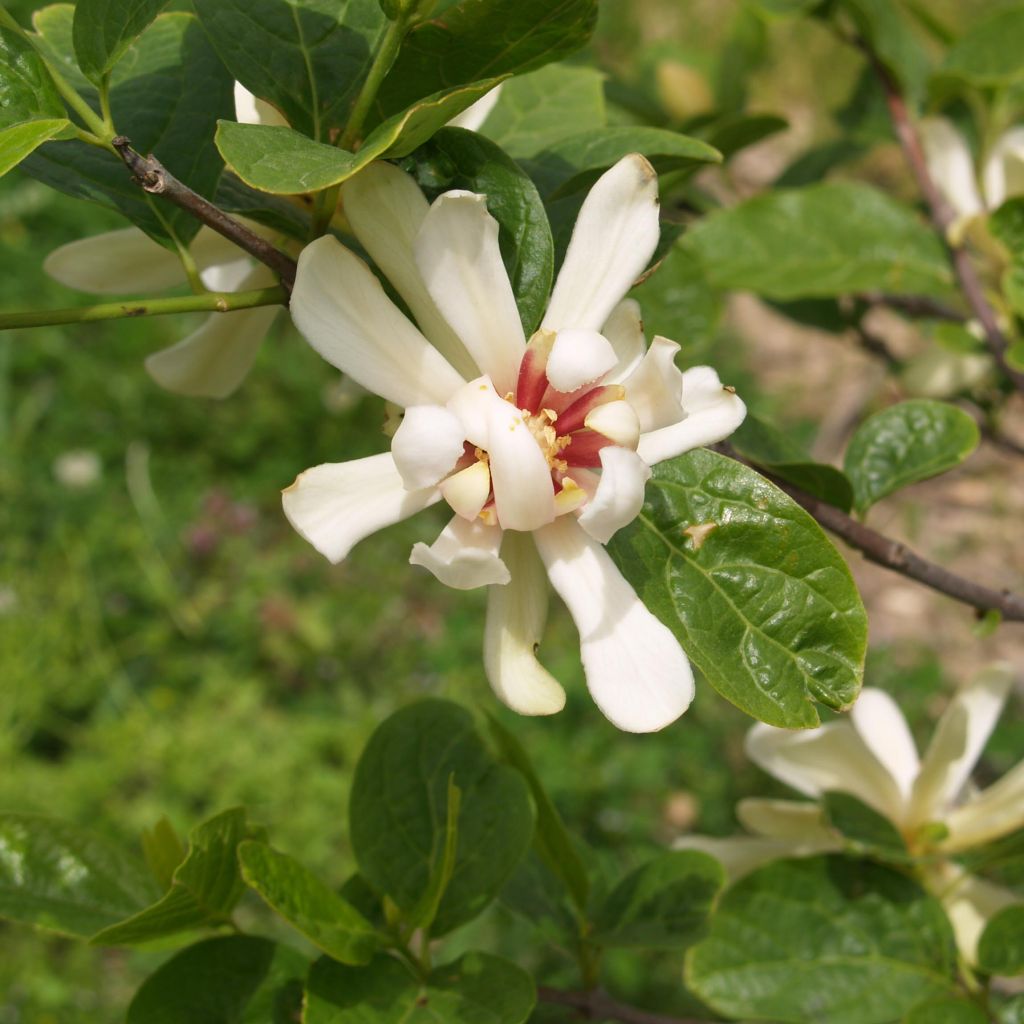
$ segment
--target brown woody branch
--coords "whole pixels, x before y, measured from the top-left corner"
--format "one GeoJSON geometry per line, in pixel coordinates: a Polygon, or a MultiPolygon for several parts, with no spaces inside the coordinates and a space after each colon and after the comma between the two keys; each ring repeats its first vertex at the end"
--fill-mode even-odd
{"type": "Polygon", "coordinates": [[[581,992],[556,989],[543,986],[538,986],[538,997],[540,1001],[564,1006],[577,1010],[580,1016],[586,1020],[613,1020],[625,1024],[708,1024],[694,1018],[683,1018],[652,1013],[641,1009],[617,1002],[605,992],[599,989],[581,992]]]}
{"type": "Polygon", "coordinates": [[[231,241],[278,274],[282,283],[289,292],[294,284],[296,269],[295,261],[178,180],[152,155],[143,157],[131,147],[130,140],[123,136],[117,136],[111,142],[138,184],[148,193],[164,197],[231,241]]]}

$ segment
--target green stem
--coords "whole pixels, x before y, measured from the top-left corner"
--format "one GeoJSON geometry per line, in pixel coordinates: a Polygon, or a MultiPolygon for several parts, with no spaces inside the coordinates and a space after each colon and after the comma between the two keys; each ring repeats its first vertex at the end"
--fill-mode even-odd
{"type": "Polygon", "coordinates": [[[232,293],[208,293],[168,298],[129,300],[64,309],[0,313],[0,330],[66,324],[191,312],[226,312],[271,305],[286,305],[288,296],[282,286],[232,293]]]}

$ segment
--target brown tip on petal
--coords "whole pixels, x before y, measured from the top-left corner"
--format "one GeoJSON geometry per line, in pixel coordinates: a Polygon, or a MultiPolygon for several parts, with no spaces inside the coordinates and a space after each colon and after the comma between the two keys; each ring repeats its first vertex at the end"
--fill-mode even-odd
{"type": "Polygon", "coordinates": [[[723,390],[731,394],[736,394],[736,388],[732,386],[727,385],[723,385],[723,390]]]}
{"type": "Polygon", "coordinates": [[[635,153],[630,156],[638,165],[639,172],[643,181],[647,181],[657,177],[656,172],[649,160],[640,153],[635,153]]]}

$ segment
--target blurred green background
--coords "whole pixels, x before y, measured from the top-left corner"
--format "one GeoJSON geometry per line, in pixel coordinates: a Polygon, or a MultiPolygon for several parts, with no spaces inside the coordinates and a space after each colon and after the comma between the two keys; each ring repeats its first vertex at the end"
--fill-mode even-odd
{"type": "MultiPolygon", "coordinates": [[[[164,393],[143,373],[142,358],[193,329],[196,318],[164,318],[0,333],[0,808],[43,812],[87,825],[125,844],[136,844],[139,831],[165,814],[182,833],[210,812],[244,802],[276,843],[339,884],[353,867],[345,832],[347,790],[355,760],[374,725],[400,704],[430,694],[496,710],[480,665],[483,595],[450,591],[405,563],[413,541],[433,539],[446,517],[435,510],[365,541],[342,567],[331,568],[288,527],[277,493],[307,466],[381,451],[383,404],[355,392],[294,333],[282,315],[251,376],[235,396],[224,402],[189,400],[164,393]],[[84,451],[96,479],[67,483],[67,456],[84,451]]],[[[730,832],[735,799],[771,786],[741,755],[747,719],[703,686],[688,716],[661,735],[634,738],[612,729],[585,694],[573,627],[556,604],[541,656],[570,693],[566,711],[553,719],[529,720],[499,712],[530,752],[568,823],[598,849],[613,872],[684,831],[730,832]]],[[[0,924],[0,1024],[105,1024],[119,1020],[139,980],[167,951],[104,952],[0,924]]],[[[0,304],[4,310],[75,305],[88,300],[50,281],[40,269],[46,253],[66,241],[122,226],[115,214],[56,194],[14,172],[0,182],[0,304]]],[[[657,61],[667,53],[691,63],[713,80],[739,5],[725,1],[607,3],[594,50],[598,64],[655,96],[657,61]]],[[[853,87],[857,61],[815,25],[774,24],[750,89],[753,109],[811,117],[811,135],[828,133],[829,113],[853,87]]],[[[710,359],[740,380],[755,381],[759,355],[717,324],[715,302],[694,292],[684,266],[671,265],[646,288],[658,330],[679,339],[687,362],[710,359]]],[[[949,684],[925,638],[872,650],[868,681],[897,687],[921,724],[931,698],[949,684]]],[[[622,958],[609,965],[621,988],[666,1010],[686,1003],[673,989],[679,965],[622,958]]],[[[466,940],[516,952],[525,933],[497,907],[466,940]]],[[[785,403],[785,394],[760,398],[769,411],[785,403]]],[[[938,5],[961,15],[971,4],[938,5]]],[[[32,4],[8,4],[23,17],[32,4]]]]}

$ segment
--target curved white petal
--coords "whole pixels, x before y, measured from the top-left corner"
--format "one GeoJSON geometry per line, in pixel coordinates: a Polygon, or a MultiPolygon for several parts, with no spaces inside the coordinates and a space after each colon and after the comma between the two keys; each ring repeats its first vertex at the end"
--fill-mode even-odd
{"type": "Polygon", "coordinates": [[[282,493],[283,510],[290,523],[300,535],[333,563],[341,562],[357,542],[380,529],[405,519],[441,499],[436,489],[406,491],[389,452],[349,462],[319,465],[304,472],[282,493]]]}
{"type": "MultiPolygon", "coordinates": [[[[684,376],[675,363],[675,357],[681,347],[676,343],[659,336],[654,340],[638,366],[623,382],[626,392],[626,399],[637,412],[642,433],[647,433],[680,422],[685,416],[683,405],[684,376]]],[[[716,376],[717,390],[721,388],[716,376]]]]}
{"type": "Polygon", "coordinates": [[[823,808],[817,803],[777,799],[749,798],[738,801],[736,808],[736,814],[739,821],[748,831],[764,838],[814,845],[836,846],[838,836],[826,825],[823,808]]]}
{"type": "Polygon", "coordinates": [[[995,210],[1008,199],[1024,193],[1024,126],[1018,126],[1009,130],[1003,134],[993,147],[983,170],[983,184],[986,202],[990,210],[995,210]]]}
{"type": "Polygon", "coordinates": [[[397,469],[407,489],[412,490],[434,486],[451,471],[463,453],[465,433],[459,419],[444,406],[431,405],[408,408],[392,440],[391,452],[397,469]]]}
{"type": "Polygon", "coordinates": [[[660,232],[657,175],[648,161],[640,154],[631,154],[622,159],[598,179],[582,205],[542,326],[552,330],[571,328],[599,330],[636,280],[641,276],[657,246],[660,232]]]}
{"type": "Polygon", "coordinates": [[[463,379],[387,297],[380,283],[364,262],[327,234],[306,247],[300,255],[290,306],[293,321],[312,346],[328,361],[369,390],[402,407],[429,404],[444,404],[463,383],[463,379]]]}
{"type": "Polygon", "coordinates": [[[848,792],[898,824],[902,820],[904,807],[899,788],[884,766],[875,758],[847,720],[827,724],[812,730],[794,731],[777,728],[759,723],[749,730],[746,739],[746,751],[749,758],[766,772],[805,795],[816,798],[829,791],[848,792]]]}
{"type": "Polygon", "coordinates": [[[1007,907],[1020,902],[1020,897],[1010,890],[983,880],[950,865],[945,865],[941,873],[934,872],[929,879],[929,887],[940,891],[944,908],[952,923],[958,948],[964,957],[971,963],[977,963],[978,942],[990,918],[1007,907]]]}
{"type": "Polygon", "coordinates": [[[431,297],[416,264],[413,250],[416,237],[429,210],[429,203],[412,177],[393,165],[383,162],[374,162],[345,183],[342,188],[342,198],[345,215],[359,242],[398,292],[411,311],[423,333],[460,374],[469,379],[478,375],[478,369],[453,329],[444,318],[431,297]]]}
{"type": "Polygon", "coordinates": [[[486,504],[490,494],[491,480],[489,467],[486,462],[479,460],[466,468],[450,476],[439,485],[442,496],[456,514],[467,520],[472,521],[478,517],[486,504]]]}
{"type": "MultiPolygon", "coordinates": [[[[223,313],[210,314],[200,328],[175,345],[152,354],[145,361],[145,367],[150,376],[162,387],[172,392],[198,397],[223,398],[231,394],[241,383],[252,367],[262,342],[280,308],[275,305],[223,313]]],[[[249,265],[246,276],[239,282],[243,289],[268,287],[276,279],[266,267],[249,265]]]]}
{"type": "Polygon", "coordinates": [[[549,715],[562,710],[566,699],[564,689],[537,660],[535,652],[541,638],[546,620],[548,603],[548,584],[532,539],[525,533],[506,532],[500,553],[511,571],[511,579],[506,586],[494,586],[489,590],[484,645],[484,663],[488,680],[499,699],[513,710],[526,715],[549,715]]]}
{"type": "Polygon", "coordinates": [[[488,585],[503,585],[508,583],[510,578],[509,570],[498,554],[503,539],[500,527],[484,525],[479,519],[471,523],[457,515],[452,518],[432,545],[418,543],[414,545],[409,562],[427,569],[442,583],[455,589],[466,590],[488,585]]]}
{"type": "Polygon", "coordinates": [[[623,299],[612,311],[609,317],[601,329],[601,333],[611,344],[616,353],[618,361],[615,367],[605,378],[605,383],[621,383],[634,371],[643,358],[646,346],[640,305],[635,299],[623,299]]]}
{"type": "Polygon", "coordinates": [[[885,767],[897,785],[905,801],[909,800],[920,766],[917,750],[907,722],[897,704],[887,692],[873,688],[863,688],[850,713],[850,719],[861,739],[881,765],[885,767]]]}
{"type": "Polygon", "coordinates": [[[634,451],[617,446],[607,446],[600,451],[602,470],[596,492],[587,503],[578,517],[579,525],[593,538],[603,544],[608,542],[617,530],[633,521],[643,505],[645,485],[651,474],[649,467],[634,451]]]}
{"type": "Polygon", "coordinates": [[[1024,762],[1021,762],[999,780],[948,814],[944,820],[950,834],[942,847],[951,851],[960,850],[991,841],[1018,829],[1024,827],[1024,762]]]}
{"type": "Polygon", "coordinates": [[[772,839],[749,837],[719,838],[695,835],[682,837],[673,843],[673,848],[679,850],[694,850],[706,853],[718,860],[723,866],[730,884],[768,863],[777,860],[819,852],[818,850],[807,850],[801,843],[772,839]]]}
{"type": "Polygon", "coordinates": [[[933,737],[923,757],[920,772],[913,788],[911,814],[913,825],[946,818],[946,813],[962,791],[1001,713],[1013,676],[1006,666],[996,666],[984,671],[966,687],[956,694],[937,724],[933,737]]]}
{"type": "Polygon", "coordinates": [[[477,131],[481,128],[498,101],[502,87],[500,83],[462,112],[447,122],[448,126],[458,127],[473,131],[477,131]]]}
{"type": "Polygon", "coordinates": [[[618,728],[632,732],[650,732],[666,727],[684,712],[693,698],[694,685],[689,663],[673,633],[648,610],[616,568],[604,548],[566,516],[533,534],[553,587],[566,604],[580,634],[581,654],[588,687],[600,709],[618,728]]]}
{"type": "Polygon", "coordinates": [[[637,415],[631,404],[624,400],[616,400],[595,406],[585,417],[584,424],[587,429],[592,430],[610,439],[616,444],[632,450],[636,449],[640,435],[640,427],[637,415]]]}
{"type": "Polygon", "coordinates": [[[282,113],[270,103],[258,98],[236,80],[234,88],[234,98],[236,119],[239,123],[269,126],[281,126],[288,127],[289,123],[282,113]]]}
{"type": "Polygon", "coordinates": [[[742,422],[746,414],[746,406],[733,390],[721,385],[716,372],[707,367],[696,367],[683,373],[683,389],[682,404],[687,416],[679,422],[642,434],[636,450],[650,466],[693,449],[718,442],[729,436],[742,422]]]}
{"type": "Polygon", "coordinates": [[[178,256],[152,239],[138,228],[130,227],[76,240],[54,250],[44,259],[43,268],[48,275],[67,287],[96,294],[119,295],[162,291],[186,283],[187,279],[178,256]]]}
{"type": "Polygon", "coordinates": [[[430,295],[482,372],[490,377],[501,395],[515,389],[519,366],[526,344],[512,288],[499,251],[497,221],[487,212],[486,197],[463,191],[452,191],[439,196],[431,206],[419,230],[414,245],[415,260],[430,295]]]}
{"type": "Polygon", "coordinates": [[[618,357],[611,343],[600,333],[589,330],[568,329],[557,332],[549,354],[546,366],[546,375],[552,387],[563,393],[571,393],[586,384],[594,382],[617,365],[618,357]]]}
{"type": "MultiPolygon", "coordinates": [[[[208,290],[220,292],[228,292],[242,289],[247,286],[246,282],[253,270],[253,261],[244,255],[243,257],[228,262],[212,264],[202,271],[200,275],[203,284],[208,290]]],[[[273,283],[275,279],[271,273],[263,274],[269,284],[273,283]]]]}
{"type": "Polygon", "coordinates": [[[972,154],[965,139],[948,119],[940,117],[923,118],[919,124],[919,131],[929,172],[939,189],[959,216],[968,217],[982,212],[984,208],[977,184],[972,154]]]}

